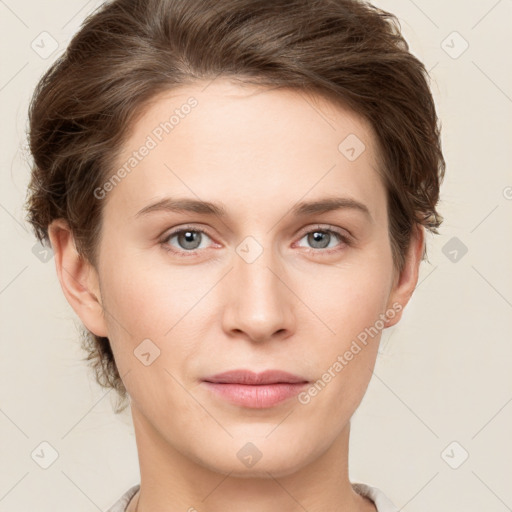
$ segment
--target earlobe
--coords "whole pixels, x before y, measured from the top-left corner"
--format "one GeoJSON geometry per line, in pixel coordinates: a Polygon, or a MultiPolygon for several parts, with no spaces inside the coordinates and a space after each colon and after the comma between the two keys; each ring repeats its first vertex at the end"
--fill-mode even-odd
{"type": "Polygon", "coordinates": [[[102,305],[97,272],[91,264],[77,252],[72,230],[64,219],[56,219],[50,225],[48,229],[50,241],[53,249],[57,274],[64,294],[68,302],[87,328],[97,336],[107,337],[107,332],[102,305]]]}
{"type": "Polygon", "coordinates": [[[394,285],[389,297],[388,305],[388,309],[393,309],[396,313],[393,317],[388,319],[386,326],[389,327],[398,323],[402,315],[404,309],[411,297],[417,284],[419,273],[419,267],[421,263],[424,249],[425,239],[425,232],[424,227],[420,225],[416,225],[413,232],[406,256],[404,266],[394,285]]]}

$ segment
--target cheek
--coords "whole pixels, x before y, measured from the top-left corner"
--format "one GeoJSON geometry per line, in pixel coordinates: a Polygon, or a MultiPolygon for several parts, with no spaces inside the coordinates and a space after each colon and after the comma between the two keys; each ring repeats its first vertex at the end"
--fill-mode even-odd
{"type": "Polygon", "coordinates": [[[336,406],[337,414],[344,417],[356,408],[362,398],[370,380],[377,355],[380,338],[385,325],[381,318],[385,312],[391,284],[390,263],[376,261],[373,265],[356,266],[333,269],[326,267],[307,280],[302,280],[299,295],[308,298],[304,301],[319,318],[315,318],[308,312],[311,319],[303,327],[311,334],[303,337],[314,341],[315,350],[306,344],[303,349],[310,359],[314,360],[314,366],[317,370],[318,385],[304,399],[305,403],[310,399],[327,407],[336,406]],[[316,395],[322,396],[317,402],[316,395]]]}
{"type": "Polygon", "coordinates": [[[150,339],[160,351],[159,363],[169,362],[169,357],[175,365],[184,358],[192,356],[196,353],[198,340],[202,340],[201,331],[202,325],[207,322],[206,312],[202,306],[201,301],[218,279],[218,275],[212,275],[211,269],[196,267],[192,272],[190,266],[174,267],[160,263],[158,267],[146,256],[145,260],[135,254],[116,254],[114,249],[104,263],[101,278],[103,303],[107,312],[106,317],[110,341],[120,370],[126,371],[139,361],[133,359],[134,352],[144,340],[150,339]],[[172,348],[172,358],[167,354],[172,348]]]}
{"type": "Polygon", "coordinates": [[[187,305],[195,298],[199,299],[198,287],[193,285],[198,281],[191,282],[190,275],[173,269],[165,264],[155,265],[154,259],[142,254],[116,254],[113,250],[102,268],[102,282],[105,292],[104,303],[119,315],[117,319],[131,333],[147,336],[154,335],[160,337],[171,328],[174,323],[182,316],[187,305]]]}
{"type": "Polygon", "coordinates": [[[375,324],[379,317],[385,310],[391,287],[391,281],[392,277],[390,268],[377,262],[362,266],[349,265],[336,267],[319,267],[314,274],[300,279],[298,293],[304,303],[311,311],[307,316],[316,316],[318,328],[324,338],[337,340],[336,345],[342,345],[356,336],[366,328],[375,324]]]}

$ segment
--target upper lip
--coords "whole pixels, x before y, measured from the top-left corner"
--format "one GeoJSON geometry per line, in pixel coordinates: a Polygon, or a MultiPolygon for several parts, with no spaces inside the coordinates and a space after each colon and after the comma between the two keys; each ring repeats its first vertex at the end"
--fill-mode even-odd
{"type": "Polygon", "coordinates": [[[253,385],[258,385],[282,383],[298,383],[309,382],[305,378],[280,370],[267,370],[260,373],[256,373],[249,370],[238,369],[234,370],[228,371],[205,378],[204,381],[214,383],[223,383],[253,385]]]}

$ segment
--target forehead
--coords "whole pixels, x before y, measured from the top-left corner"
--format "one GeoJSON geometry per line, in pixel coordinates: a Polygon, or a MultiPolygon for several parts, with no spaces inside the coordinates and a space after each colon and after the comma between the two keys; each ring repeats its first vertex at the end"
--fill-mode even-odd
{"type": "Polygon", "coordinates": [[[376,140],[371,125],[356,113],[321,96],[292,89],[279,89],[236,83],[228,79],[217,79],[210,83],[198,83],[159,94],[146,105],[134,124],[112,171],[124,167],[126,175],[109,194],[108,202],[124,207],[134,213],[151,201],[170,194],[224,202],[228,200],[249,212],[276,204],[290,205],[302,199],[338,192],[356,199],[371,198],[371,208],[382,207],[383,189],[377,170],[376,140]]]}

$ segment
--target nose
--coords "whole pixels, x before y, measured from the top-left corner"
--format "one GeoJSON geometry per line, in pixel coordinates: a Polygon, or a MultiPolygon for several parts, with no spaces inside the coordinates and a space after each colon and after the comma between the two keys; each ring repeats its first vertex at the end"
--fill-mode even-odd
{"type": "Polygon", "coordinates": [[[227,290],[228,297],[223,313],[223,329],[231,336],[242,336],[253,342],[262,342],[273,339],[284,339],[290,336],[295,330],[296,319],[295,312],[296,304],[294,293],[290,290],[284,266],[279,263],[277,256],[272,255],[270,249],[265,248],[260,256],[254,262],[249,262],[235,254],[234,261],[234,267],[227,277],[228,281],[224,284],[227,290]]]}

